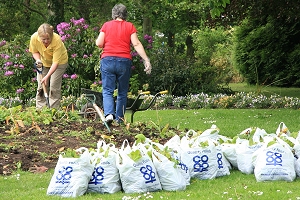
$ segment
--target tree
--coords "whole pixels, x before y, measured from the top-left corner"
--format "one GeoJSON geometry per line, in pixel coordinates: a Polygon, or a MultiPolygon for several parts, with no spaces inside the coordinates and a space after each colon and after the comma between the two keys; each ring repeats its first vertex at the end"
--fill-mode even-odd
{"type": "Polygon", "coordinates": [[[53,26],[56,27],[59,23],[64,21],[64,0],[47,0],[47,4],[48,16],[47,22],[53,26]]]}

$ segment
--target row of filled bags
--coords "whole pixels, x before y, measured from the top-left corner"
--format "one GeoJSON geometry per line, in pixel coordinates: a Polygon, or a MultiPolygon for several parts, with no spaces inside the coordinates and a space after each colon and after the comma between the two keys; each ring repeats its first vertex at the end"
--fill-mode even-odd
{"type": "Polygon", "coordinates": [[[116,148],[112,143],[107,144],[103,141],[98,141],[96,150],[91,150],[84,148],[77,149],[78,158],[71,158],[60,155],[53,175],[47,190],[47,195],[57,195],[65,197],[76,197],[90,192],[103,193],[112,193],[123,191],[126,193],[140,193],[157,191],[161,190],[172,191],[176,191],[185,190],[190,183],[190,178],[197,178],[202,180],[216,178],[222,176],[230,175],[230,170],[237,167],[241,172],[249,174],[254,173],[257,181],[281,180],[290,181],[294,180],[298,170],[300,176],[300,161],[293,156],[300,153],[297,149],[298,143],[298,138],[291,139],[284,123],[281,123],[278,128],[275,134],[267,134],[263,129],[257,128],[249,128],[244,130],[234,138],[229,138],[219,134],[219,129],[214,125],[203,132],[189,131],[181,139],[177,134],[163,145],[152,141],[148,138],[138,139],[131,147],[126,139],[120,148],[116,148]],[[288,141],[294,141],[293,147],[288,141]]]}
{"type": "Polygon", "coordinates": [[[300,177],[300,131],[291,133],[285,124],[281,121],[275,133],[268,134],[265,130],[256,127],[246,129],[239,134],[234,139],[230,139],[231,142],[225,142],[221,144],[223,153],[233,168],[236,168],[246,174],[254,174],[256,179],[258,182],[265,181],[293,181],[297,176],[300,177]]]}

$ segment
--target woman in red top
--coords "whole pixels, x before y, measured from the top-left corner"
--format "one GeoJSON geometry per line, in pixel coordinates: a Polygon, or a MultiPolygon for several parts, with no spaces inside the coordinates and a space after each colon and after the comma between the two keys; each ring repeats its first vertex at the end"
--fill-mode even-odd
{"type": "Polygon", "coordinates": [[[122,4],[116,4],[112,10],[112,20],[105,23],[100,30],[100,33],[96,41],[96,45],[100,48],[104,48],[101,55],[100,67],[103,90],[102,92],[103,96],[103,103],[104,113],[106,117],[106,121],[110,124],[115,118],[118,124],[124,122],[124,114],[126,110],[127,96],[129,85],[129,81],[131,73],[132,59],[130,52],[131,43],[144,62],[146,74],[151,74],[151,65],[143,46],[137,36],[137,31],[133,24],[126,21],[127,15],[127,8],[122,4]],[[115,108],[115,104],[113,94],[116,88],[118,89],[118,94],[115,108]]]}

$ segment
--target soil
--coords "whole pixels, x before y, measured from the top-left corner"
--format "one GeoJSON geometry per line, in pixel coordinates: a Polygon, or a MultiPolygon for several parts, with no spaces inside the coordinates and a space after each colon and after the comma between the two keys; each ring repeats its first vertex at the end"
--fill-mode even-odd
{"type": "Polygon", "coordinates": [[[75,149],[83,147],[96,149],[98,140],[104,140],[108,143],[114,143],[116,147],[120,147],[125,139],[127,139],[131,145],[136,140],[134,136],[141,133],[153,141],[157,141],[163,144],[173,135],[176,134],[180,134],[180,132],[171,128],[168,129],[173,134],[169,134],[160,135],[158,130],[145,124],[139,123],[133,123],[139,125],[126,125],[120,126],[116,124],[111,124],[110,131],[105,127],[101,121],[78,120],[70,122],[63,121],[59,122],[54,122],[49,125],[40,124],[29,127],[20,127],[18,133],[12,131],[12,127],[1,123],[0,130],[0,175],[9,175],[18,169],[25,171],[30,171],[34,173],[43,172],[47,171],[47,169],[55,168],[59,154],[68,149],[75,149]]]}

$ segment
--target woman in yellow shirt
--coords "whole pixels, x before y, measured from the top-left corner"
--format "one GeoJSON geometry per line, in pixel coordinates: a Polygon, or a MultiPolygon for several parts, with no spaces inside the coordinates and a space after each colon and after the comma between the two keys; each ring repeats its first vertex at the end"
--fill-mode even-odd
{"type": "Polygon", "coordinates": [[[65,72],[68,65],[68,56],[67,51],[62,41],[60,36],[53,31],[53,27],[47,23],[43,23],[38,29],[31,37],[30,41],[29,50],[36,62],[36,64],[41,63],[43,64],[43,68],[42,73],[43,77],[40,81],[40,76],[37,76],[38,85],[36,99],[36,107],[41,108],[46,105],[46,99],[43,93],[42,86],[45,82],[49,95],[49,103],[51,108],[59,108],[60,105],[61,93],[62,77],[65,72]]]}

